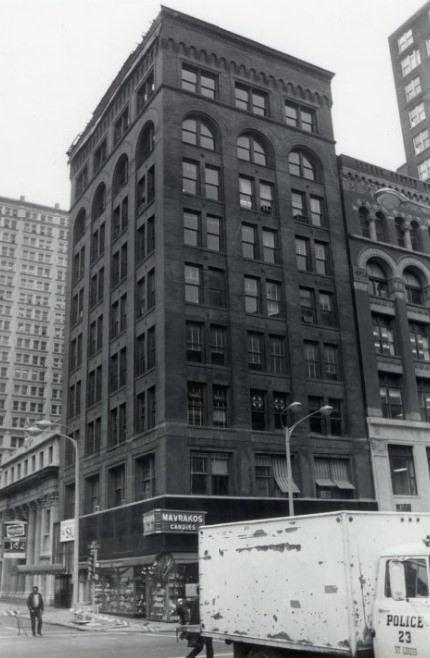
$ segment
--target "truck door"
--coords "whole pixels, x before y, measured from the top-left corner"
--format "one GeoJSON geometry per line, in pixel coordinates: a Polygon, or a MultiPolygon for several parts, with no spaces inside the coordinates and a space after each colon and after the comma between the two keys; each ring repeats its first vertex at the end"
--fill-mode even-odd
{"type": "Polygon", "coordinates": [[[430,643],[429,569],[429,559],[427,555],[417,557],[393,558],[385,558],[381,560],[377,588],[377,594],[374,605],[373,622],[375,658],[394,658],[398,656],[417,656],[421,658],[428,658],[430,643]]]}

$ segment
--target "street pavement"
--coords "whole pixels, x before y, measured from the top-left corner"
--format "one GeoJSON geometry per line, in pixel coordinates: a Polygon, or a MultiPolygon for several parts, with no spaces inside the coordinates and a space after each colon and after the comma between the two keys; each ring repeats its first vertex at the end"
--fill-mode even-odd
{"type": "MultiPolygon", "coordinates": [[[[95,622],[85,623],[76,623],[73,611],[69,609],[57,608],[50,606],[45,606],[43,617],[43,624],[50,624],[80,631],[102,631],[154,633],[164,632],[176,634],[177,623],[162,622],[143,619],[132,619],[119,617],[112,615],[100,615],[95,622]]],[[[19,603],[4,601],[0,601],[0,623],[8,621],[9,627],[16,624],[18,633],[21,626],[23,630],[29,628],[29,614],[25,602],[19,603]]]]}

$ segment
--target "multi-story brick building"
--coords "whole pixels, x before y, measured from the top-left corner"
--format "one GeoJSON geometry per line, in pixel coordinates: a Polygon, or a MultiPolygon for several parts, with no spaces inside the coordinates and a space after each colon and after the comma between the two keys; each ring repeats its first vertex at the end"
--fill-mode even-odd
{"type": "Polygon", "coordinates": [[[389,42],[397,99],[406,157],[405,174],[425,181],[430,179],[430,69],[429,65],[430,49],[430,2],[426,2],[423,6],[399,27],[389,38],[389,42]]]}
{"type": "MultiPolygon", "coordinates": [[[[82,478],[80,562],[86,560],[90,541],[98,542],[101,577],[96,592],[104,610],[134,614],[142,610],[139,600],[145,598],[148,617],[170,618],[171,604],[186,582],[196,581],[197,524],[288,514],[284,426],[301,417],[286,411],[290,402],[299,401],[311,418],[299,426],[291,439],[296,513],[307,513],[342,508],[375,509],[349,274],[349,269],[331,117],[331,72],[164,7],[141,43],[129,57],[69,152],[72,186],[70,260],[72,268],[68,298],[66,356],[67,432],[79,441],[82,478]],[[316,413],[325,404],[334,408],[329,417],[316,413]]],[[[73,516],[74,482],[73,454],[67,453],[61,488],[65,518],[73,516]]]]}
{"type": "Polygon", "coordinates": [[[430,319],[429,303],[430,281],[430,227],[429,212],[415,204],[430,205],[430,184],[345,156],[339,156],[340,181],[343,192],[346,223],[349,240],[359,342],[362,359],[362,375],[365,394],[366,413],[376,492],[379,510],[430,511],[430,319]],[[405,195],[410,202],[401,202],[396,209],[385,202],[386,196],[374,194],[383,188],[390,188],[405,195]]]}

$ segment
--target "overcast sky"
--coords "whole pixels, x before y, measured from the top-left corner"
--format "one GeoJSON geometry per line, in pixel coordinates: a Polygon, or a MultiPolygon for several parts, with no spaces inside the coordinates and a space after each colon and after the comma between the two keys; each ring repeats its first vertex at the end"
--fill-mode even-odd
{"type": "MultiPolygon", "coordinates": [[[[57,201],[64,210],[69,207],[70,194],[66,151],[78,133],[82,132],[98,102],[125,60],[141,39],[160,10],[160,3],[153,0],[0,0],[0,195],[18,199],[22,194],[29,201],[53,206],[57,201]]],[[[404,162],[404,155],[388,46],[388,36],[424,4],[423,0],[268,0],[258,3],[253,0],[165,0],[164,5],[191,15],[332,71],[335,75],[332,85],[334,129],[338,154],[342,153],[394,170],[404,162]]]]}

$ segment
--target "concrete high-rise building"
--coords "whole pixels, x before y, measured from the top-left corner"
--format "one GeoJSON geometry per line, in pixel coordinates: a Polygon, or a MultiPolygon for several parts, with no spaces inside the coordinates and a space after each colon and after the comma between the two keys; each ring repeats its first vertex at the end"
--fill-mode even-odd
{"type": "Polygon", "coordinates": [[[402,132],[406,157],[406,163],[402,169],[407,175],[425,181],[430,179],[430,2],[427,2],[397,29],[389,38],[389,43],[402,132]]]}
{"type": "Polygon", "coordinates": [[[9,453],[24,443],[24,427],[40,417],[62,418],[62,381],[68,240],[68,213],[57,206],[53,208],[29,202],[23,196],[18,200],[0,197],[0,459],[3,452],[9,453]]]}
{"type": "MultiPolygon", "coordinates": [[[[330,72],[176,11],[163,8],[146,35],[127,60],[69,151],[72,188],[70,260],[66,341],[65,416],[68,434],[79,441],[82,483],[79,559],[86,562],[92,541],[97,544],[100,575],[95,594],[103,610],[168,619],[174,614],[172,603],[197,576],[197,532],[199,524],[288,514],[288,489],[294,489],[296,514],[344,508],[375,509],[375,502],[363,402],[346,243],[331,116],[330,72]],[[311,413],[291,437],[293,480],[288,480],[284,427],[311,413]],[[318,412],[325,404],[333,409],[328,417],[318,412]],[[291,402],[301,402],[302,410],[287,410],[291,402]]],[[[64,519],[74,517],[74,454],[67,451],[61,479],[60,495],[64,519]]],[[[73,544],[64,541],[65,562],[70,565],[73,544]]],[[[87,569],[81,569],[81,588],[87,584],[87,569]]]]}

